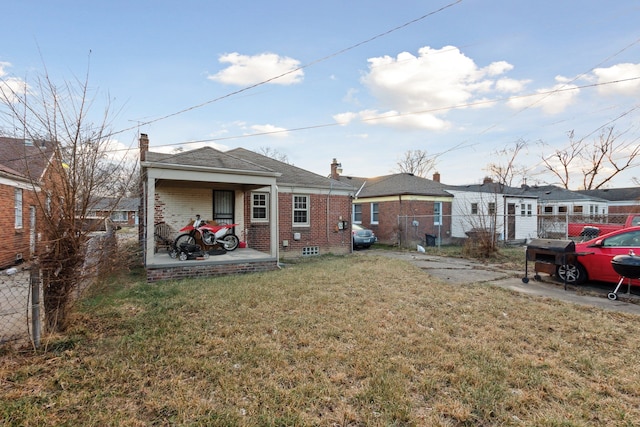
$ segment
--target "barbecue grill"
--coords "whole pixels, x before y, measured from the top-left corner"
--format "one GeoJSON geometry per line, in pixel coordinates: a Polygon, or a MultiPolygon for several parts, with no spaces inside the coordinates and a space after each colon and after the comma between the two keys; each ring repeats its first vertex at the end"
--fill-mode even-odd
{"type": "MultiPolygon", "coordinates": [[[[570,240],[540,239],[533,239],[527,246],[525,264],[525,275],[522,279],[523,283],[528,283],[528,262],[534,262],[534,280],[542,280],[538,272],[544,272],[551,275],[555,273],[558,265],[575,264],[577,256],[574,241],[570,240]]],[[[566,275],[565,277],[565,288],[566,286],[566,275]]]]}
{"type": "MultiPolygon", "coordinates": [[[[608,294],[608,298],[611,300],[617,300],[617,293],[625,278],[630,279],[636,279],[640,278],[640,257],[636,256],[632,249],[630,250],[628,255],[617,255],[610,261],[615,272],[619,274],[621,277],[614,291],[608,294]]],[[[630,293],[630,281],[628,293],[630,293]]]]}

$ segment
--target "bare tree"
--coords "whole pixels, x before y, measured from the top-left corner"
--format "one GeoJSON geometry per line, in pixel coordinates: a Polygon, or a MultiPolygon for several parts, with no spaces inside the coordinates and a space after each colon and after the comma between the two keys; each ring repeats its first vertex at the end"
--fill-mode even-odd
{"type": "Polygon", "coordinates": [[[263,146],[259,148],[259,153],[267,157],[269,157],[279,161],[287,164],[291,164],[289,161],[288,156],[271,147],[265,146],[263,146]]]}
{"type": "MultiPolygon", "coordinates": [[[[46,175],[32,182],[36,195],[37,209],[44,225],[39,229],[42,233],[37,252],[43,279],[45,324],[48,331],[63,331],[68,327],[69,311],[74,294],[85,281],[85,246],[95,226],[85,220],[99,197],[110,196],[121,196],[118,190],[129,185],[114,185],[114,176],[120,175],[126,163],[122,159],[115,159],[109,129],[109,105],[100,113],[93,117],[88,77],[58,86],[46,74],[36,80],[33,86],[24,85],[19,91],[0,80],[0,105],[6,123],[13,127],[13,133],[25,139],[44,141],[42,146],[51,148],[41,152],[48,164],[46,175]]],[[[27,164],[33,159],[24,159],[27,164]]],[[[132,179],[136,174],[128,174],[132,179]]]]}
{"type": "Polygon", "coordinates": [[[491,163],[487,166],[487,170],[495,181],[500,184],[507,186],[512,186],[514,179],[519,176],[524,177],[526,173],[526,168],[523,166],[516,163],[516,159],[522,150],[527,148],[528,144],[524,139],[519,139],[511,146],[509,146],[495,152],[494,155],[498,158],[505,159],[505,163],[491,163]]]}
{"type": "Polygon", "coordinates": [[[637,166],[640,155],[640,147],[637,138],[630,141],[621,141],[622,134],[615,133],[613,126],[601,130],[596,140],[592,142],[582,139],[575,139],[574,131],[568,132],[569,144],[564,148],[555,150],[550,156],[542,156],[542,160],[547,170],[556,177],[564,188],[569,189],[571,182],[572,176],[580,176],[582,180],[582,190],[599,189],[606,185],[618,174],[630,168],[637,166]]]}
{"type": "Polygon", "coordinates": [[[435,168],[436,162],[435,156],[429,156],[427,152],[422,150],[409,150],[404,153],[402,158],[398,161],[396,171],[400,173],[408,173],[422,177],[427,178],[429,173],[435,168]]]}

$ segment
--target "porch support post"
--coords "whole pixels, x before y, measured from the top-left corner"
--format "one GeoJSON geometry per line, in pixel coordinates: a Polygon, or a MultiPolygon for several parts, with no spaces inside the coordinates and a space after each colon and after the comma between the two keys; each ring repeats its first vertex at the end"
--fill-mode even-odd
{"type": "Polygon", "coordinates": [[[155,210],[155,178],[151,177],[150,178],[147,173],[146,200],[146,204],[147,210],[146,214],[145,235],[145,266],[155,256],[155,239],[154,232],[155,210]]]}
{"type": "Polygon", "coordinates": [[[279,219],[278,202],[278,190],[277,185],[270,185],[270,213],[271,211],[270,220],[270,233],[271,237],[270,242],[270,255],[276,257],[276,259],[279,259],[279,230],[278,226],[280,218],[279,219]]]}

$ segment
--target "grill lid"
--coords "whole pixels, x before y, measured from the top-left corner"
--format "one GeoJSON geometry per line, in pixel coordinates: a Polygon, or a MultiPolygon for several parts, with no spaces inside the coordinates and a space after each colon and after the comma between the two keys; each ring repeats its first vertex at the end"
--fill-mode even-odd
{"type": "Polygon", "coordinates": [[[547,251],[557,253],[564,253],[575,252],[575,242],[571,240],[543,239],[532,239],[528,245],[527,244],[527,249],[547,251]]]}

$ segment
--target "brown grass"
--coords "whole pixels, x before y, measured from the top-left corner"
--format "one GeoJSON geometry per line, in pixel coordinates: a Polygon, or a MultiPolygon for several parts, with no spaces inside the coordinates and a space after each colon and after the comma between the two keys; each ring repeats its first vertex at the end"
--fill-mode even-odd
{"type": "Polygon", "coordinates": [[[525,296],[485,285],[450,286],[439,283],[409,264],[381,257],[357,256],[329,257],[291,265],[278,272],[157,284],[131,283],[108,295],[90,299],[78,316],[78,326],[69,336],[50,342],[48,353],[37,355],[4,354],[0,367],[0,425],[51,425],[374,426],[588,426],[640,426],[640,326],[637,317],[525,296]]]}

